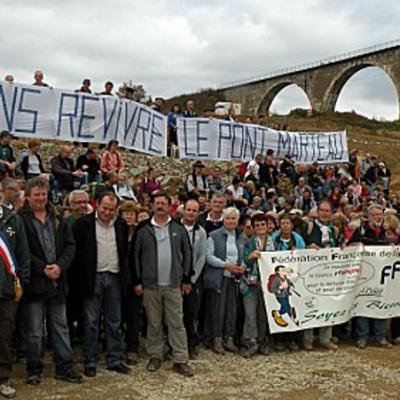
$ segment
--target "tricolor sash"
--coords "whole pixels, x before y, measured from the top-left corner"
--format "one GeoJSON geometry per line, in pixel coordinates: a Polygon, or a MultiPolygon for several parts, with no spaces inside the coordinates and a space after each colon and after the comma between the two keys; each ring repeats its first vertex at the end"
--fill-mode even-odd
{"type": "Polygon", "coordinates": [[[10,276],[17,277],[18,266],[17,265],[16,259],[15,259],[13,250],[10,245],[9,241],[2,231],[0,231],[0,256],[4,263],[6,268],[7,272],[10,276]]]}

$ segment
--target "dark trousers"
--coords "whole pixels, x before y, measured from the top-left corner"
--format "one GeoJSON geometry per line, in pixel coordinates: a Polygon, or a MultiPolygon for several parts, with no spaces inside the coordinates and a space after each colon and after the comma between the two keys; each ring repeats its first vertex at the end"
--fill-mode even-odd
{"type": "Polygon", "coordinates": [[[126,328],[125,335],[126,348],[126,352],[133,352],[137,353],[139,349],[139,334],[141,330],[141,317],[142,311],[141,298],[134,293],[133,290],[129,290],[127,287],[126,293],[123,298],[122,309],[122,318],[123,324],[126,328]]]}
{"type": "Polygon", "coordinates": [[[70,333],[71,341],[73,341],[73,338],[77,339],[81,339],[83,336],[83,304],[82,297],[78,291],[80,277],[79,274],[79,270],[71,269],[67,271],[67,275],[69,291],[66,304],[67,310],[67,319],[70,333]]]}
{"type": "Polygon", "coordinates": [[[68,295],[66,305],[67,309],[67,318],[71,341],[73,338],[80,339],[83,337],[83,305],[81,297],[76,293],[73,292],[68,295]]]}
{"type": "Polygon", "coordinates": [[[199,279],[196,283],[192,285],[192,291],[187,295],[183,295],[183,319],[186,331],[189,351],[193,350],[199,343],[198,324],[198,318],[203,290],[202,285],[202,280],[199,279]]]}
{"type": "Polygon", "coordinates": [[[121,282],[119,274],[105,272],[96,274],[95,287],[95,291],[93,297],[84,299],[84,359],[85,367],[96,367],[97,363],[98,341],[101,312],[104,311],[104,325],[106,333],[106,348],[107,366],[113,368],[120,365],[122,360],[122,353],[119,335],[119,329],[121,322],[121,282]]]}
{"type": "Polygon", "coordinates": [[[23,314],[23,307],[21,302],[17,303],[14,303],[15,312],[14,319],[13,333],[12,344],[12,348],[17,358],[21,358],[25,357],[25,345],[23,329],[24,329],[23,314]]]}
{"type": "Polygon", "coordinates": [[[71,347],[68,327],[66,317],[66,306],[62,299],[57,297],[31,302],[27,302],[23,304],[24,325],[24,332],[26,348],[26,365],[28,376],[42,374],[43,366],[41,360],[43,337],[43,325],[46,316],[50,335],[54,361],[57,375],[63,375],[71,369],[73,364],[73,353],[71,347]]]}
{"type": "Polygon", "coordinates": [[[15,305],[13,300],[5,299],[0,299],[0,384],[4,383],[8,381],[10,377],[12,368],[12,358],[11,349],[10,345],[13,327],[13,321],[14,315],[15,305]]]}
{"type": "Polygon", "coordinates": [[[210,338],[230,337],[234,337],[236,333],[237,305],[237,286],[235,280],[232,278],[223,277],[220,291],[212,290],[207,290],[207,299],[208,303],[207,312],[208,313],[207,322],[209,328],[210,338]]]}
{"type": "Polygon", "coordinates": [[[395,317],[397,318],[392,318],[391,323],[391,332],[392,338],[393,340],[399,337],[400,337],[400,317],[395,317]]]}

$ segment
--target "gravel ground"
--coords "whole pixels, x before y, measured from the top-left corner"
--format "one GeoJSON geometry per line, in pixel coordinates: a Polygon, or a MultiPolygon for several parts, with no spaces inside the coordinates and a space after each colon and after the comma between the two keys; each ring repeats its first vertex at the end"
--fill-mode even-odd
{"type": "MultiPolygon", "coordinates": [[[[18,398],[25,400],[70,400],[75,399],[118,400],[122,399],[171,400],[185,399],[190,400],[248,400],[253,399],[306,400],[352,400],[399,399],[400,373],[400,347],[395,347],[391,350],[378,349],[372,346],[365,350],[359,350],[349,345],[342,345],[338,352],[329,352],[317,349],[312,352],[301,351],[294,353],[275,353],[267,357],[261,356],[248,360],[236,355],[218,356],[209,351],[201,351],[199,359],[191,362],[196,375],[190,379],[184,378],[172,372],[171,362],[165,362],[160,370],[153,374],[147,373],[145,369],[147,361],[143,357],[130,376],[122,376],[105,370],[104,364],[100,363],[97,376],[91,379],[86,378],[82,385],[73,385],[57,381],[52,378],[53,370],[50,356],[46,356],[46,365],[44,381],[39,387],[32,387],[25,384],[24,364],[15,365],[13,384],[18,389],[18,398]]],[[[79,358],[77,369],[83,368],[79,358]]]]}

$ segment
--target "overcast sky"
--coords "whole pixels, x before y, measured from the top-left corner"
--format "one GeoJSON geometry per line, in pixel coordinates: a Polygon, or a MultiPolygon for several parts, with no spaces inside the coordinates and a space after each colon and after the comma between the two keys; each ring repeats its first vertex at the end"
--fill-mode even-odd
{"type": "MultiPolygon", "coordinates": [[[[150,95],[168,97],[268,72],[400,38],[398,27],[400,16],[400,0],[287,0],[283,1],[257,0],[212,1],[206,0],[66,0],[0,0],[1,27],[0,36],[1,76],[11,72],[18,82],[32,82],[33,71],[41,68],[44,72],[46,81],[54,87],[76,89],[85,77],[91,78],[95,91],[100,90],[105,80],[113,80],[117,85],[130,79],[144,85],[150,95]]],[[[397,97],[392,82],[378,69],[360,71],[345,87],[337,105],[341,109],[354,109],[364,114],[388,118],[397,118],[397,97]]],[[[272,106],[275,111],[286,111],[292,107],[308,105],[304,95],[293,86],[281,92],[272,106]]]]}

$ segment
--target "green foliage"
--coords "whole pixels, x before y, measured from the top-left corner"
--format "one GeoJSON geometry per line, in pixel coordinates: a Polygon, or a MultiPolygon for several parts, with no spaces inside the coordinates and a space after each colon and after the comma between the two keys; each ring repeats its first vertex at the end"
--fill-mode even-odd
{"type": "Polygon", "coordinates": [[[146,92],[142,84],[134,84],[132,80],[128,80],[130,81],[125,82],[118,88],[117,95],[120,97],[124,97],[126,93],[126,88],[131,88],[133,91],[133,99],[136,101],[145,101],[146,99],[146,92]]]}
{"type": "Polygon", "coordinates": [[[184,94],[177,96],[171,98],[166,100],[164,109],[168,111],[171,109],[172,105],[176,103],[181,105],[182,109],[185,109],[186,101],[190,99],[194,100],[196,111],[200,114],[205,110],[214,110],[215,104],[219,101],[225,101],[225,97],[223,93],[219,91],[210,88],[208,89],[204,89],[194,93],[188,94],[184,94]]]}

